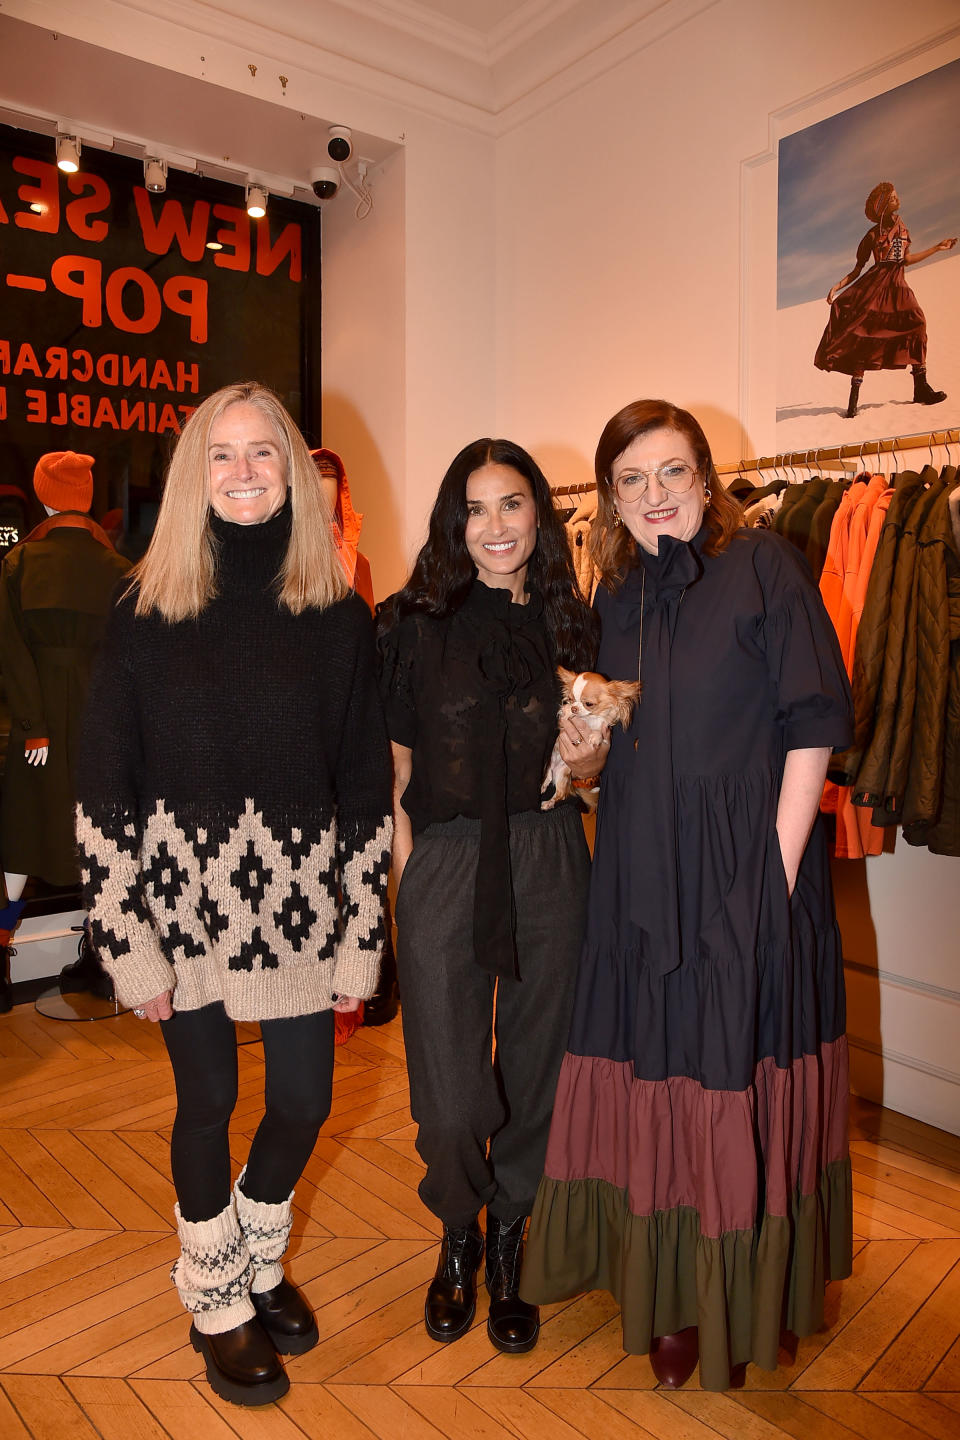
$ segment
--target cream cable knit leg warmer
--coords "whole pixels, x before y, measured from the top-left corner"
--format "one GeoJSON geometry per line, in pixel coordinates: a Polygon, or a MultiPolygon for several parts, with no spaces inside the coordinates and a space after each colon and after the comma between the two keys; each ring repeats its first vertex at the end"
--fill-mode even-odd
{"type": "Polygon", "coordinates": [[[238,1222],[234,1201],[231,1196],[230,1204],[213,1219],[199,1222],[186,1221],[181,1217],[179,1205],[174,1206],[181,1246],[181,1255],[170,1272],[185,1308],[192,1314],[195,1327],[201,1334],[219,1334],[235,1328],[254,1317],[255,1311],[250,1296],[253,1269],[249,1252],[238,1222]]]}
{"type": "Polygon", "coordinates": [[[244,1194],[241,1187],[246,1171],[245,1166],[239,1176],[234,1189],[238,1220],[250,1255],[253,1269],[252,1292],[259,1293],[272,1289],[283,1279],[282,1258],[286,1250],[292,1225],[292,1192],[286,1201],[270,1204],[253,1200],[244,1194]]]}

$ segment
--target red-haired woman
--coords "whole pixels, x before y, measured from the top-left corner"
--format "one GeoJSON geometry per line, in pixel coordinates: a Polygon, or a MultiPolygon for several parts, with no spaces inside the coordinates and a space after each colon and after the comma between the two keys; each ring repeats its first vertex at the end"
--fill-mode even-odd
{"type": "Polygon", "coordinates": [[[775,1367],[781,1323],[804,1335],[822,1323],[824,1280],[849,1274],[851,1247],[844,988],[825,843],[816,820],[828,755],[850,736],[850,695],[836,638],[804,560],[776,534],[741,527],[739,506],[720,487],[703,430],[692,415],[664,401],[639,401],[618,412],[604,430],[597,449],[598,516],[591,542],[602,579],[596,603],[603,628],[597,668],[615,679],[641,679],[642,693],[629,730],[615,730],[602,780],[587,926],[571,1026],[520,1293],[528,1302],[549,1303],[595,1287],[609,1290],[621,1305],[624,1347],[650,1356],[661,1382],[682,1384],[699,1361],[703,1388],[725,1389],[733,1366],[750,1360],[775,1367]]]}
{"type": "Polygon", "coordinates": [[[881,182],[870,191],[864,211],[873,224],[858,246],[854,268],[831,288],[826,298],[832,309],[814,359],[817,368],[851,375],[851,386],[846,418],[855,418],[864,371],[911,367],[914,379],[914,403],[933,405],[947,399],[946,392],[934,390],[926,379],[926,319],[915,295],[903,276],[905,268],[956,245],[958,237],[948,237],[918,253],[910,253],[911,236],[900,215],[900,199],[892,182],[881,182]],[[862,274],[872,256],[874,264],[862,274]]]}

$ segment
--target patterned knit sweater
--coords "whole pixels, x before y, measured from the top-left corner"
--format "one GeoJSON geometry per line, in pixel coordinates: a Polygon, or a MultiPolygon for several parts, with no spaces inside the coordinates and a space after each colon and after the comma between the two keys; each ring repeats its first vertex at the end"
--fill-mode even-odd
{"type": "Polygon", "coordinates": [[[277,605],[275,584],[290,533],[289,506],[263,525],[243,527],[215,519],[218,594],[197,619],[171,624],[156,615],[137,618],[130,597],[115,608],[91,684],[78,773],[77,836],[95,943],[124,1003],[139,1004],[174,988],[174,1007],[186,1011],[221,1000],[232,1019],[255,1020],[297,1016],[327,1008],[336,994],[366,998],[376,986],[392,828],[389,749],[376,688],[372,623],[366,605],[354,594],[328,608],[294,616],[277,605]]]}

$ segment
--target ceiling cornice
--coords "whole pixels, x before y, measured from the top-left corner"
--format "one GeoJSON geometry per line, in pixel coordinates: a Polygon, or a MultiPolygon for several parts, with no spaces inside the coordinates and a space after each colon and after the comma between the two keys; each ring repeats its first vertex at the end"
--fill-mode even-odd
{"type": "Polygon", "coordinates": [[[374,98],[495,136],[556,101],[719,0],[525,0],[488,32],[453,20],[417,0],[272,0],[268,8],[261,0],[0,0],[0,13],[90,43],[281,104],[318,114],[315,90],[318,81],[353,87],[374,98]],[[184,34],[197,38],[195,46],[184,46],[184,34]],[[291,82],[280,92],[279,75],[291,82]]]}

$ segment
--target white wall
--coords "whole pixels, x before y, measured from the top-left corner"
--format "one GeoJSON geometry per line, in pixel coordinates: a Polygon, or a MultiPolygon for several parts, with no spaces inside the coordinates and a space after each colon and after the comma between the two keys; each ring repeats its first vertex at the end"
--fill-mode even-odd
{"type": "MultiPolygon", "coordinates": [[[[817,0],[799,6],[760,0],[723,0],[498,139],[497,428],[536,450],[554,484],[590,477],[594,445],[604,422],[624,403],[643,394],[664,395],[692,409],[704,423],[718,462],[773,449],[776,163],[770,140],[960,54],[960,34],[937,49],[923,46],[959,21],[955,0],[877,0],[869,14],[817,0]]],[[[864,1094],[941,1126],[960,1132],[960,928],[957,904],[958,862],[900,845],[894,856],[837,864],[838,902],[847,968],[855,1082],[864,1094]]]]}

